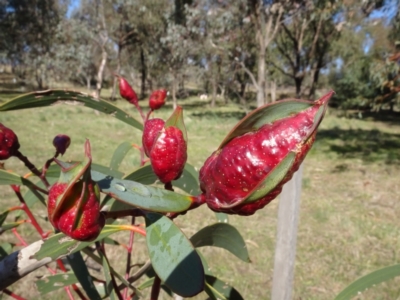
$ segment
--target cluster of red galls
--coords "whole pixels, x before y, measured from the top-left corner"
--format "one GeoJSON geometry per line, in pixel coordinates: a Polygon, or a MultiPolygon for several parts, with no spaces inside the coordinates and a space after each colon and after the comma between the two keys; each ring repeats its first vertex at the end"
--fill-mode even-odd
{"type": "MultiPolygon", "coordinates": [[[[267,204],[279,194],[284,183],[290,179],[301,163],[314,142],[317,128],[323,116],[329,99],[334,92],[330,92],[301,111],[276,119],[255,129],[247,129],[227,140],[207,159],[200,171],[199,180],[202,193],[197,198],[196,206],[205,202],[213,211],[244,215],[250,215],[267,204]]],[[[62,167],[59,181],[50,188],[48,207],[49,220],[56,229],[77,240],[92,240],[97,237],[106,222],[100,210],[100,189],[91,178],[90,171],[91,160],[90,145],[88,140],[85,145],[85,162],[66,168],[57,159],[58,154],[64,154],[70,143],[70,137],[59,134],[53,141],[56,151],[54,161],[62,167]]],[[[142,142],[143,152],[149,157],[153,171],[166,188],[172,188],[171,181],[178,179],[182,174],[187,158],[187,139],[182,114],[182,108],[178,107],[167,121],[157,118],[150,119],[152,112],[163,106],[167,95],[165,90],[154,91],[149,98],[150,111],[144,116],[139,105],[136,93],[124,78],[119,77],[120,93],[122,97],[134,105],[142,115],[144,123],[142,142]]],[[[4,160],[19,153],[18,139],[14,132],[0,123],[0,160],[4,160]]],[[[251,118],[255,111],[246,118],[251,118]]]]}

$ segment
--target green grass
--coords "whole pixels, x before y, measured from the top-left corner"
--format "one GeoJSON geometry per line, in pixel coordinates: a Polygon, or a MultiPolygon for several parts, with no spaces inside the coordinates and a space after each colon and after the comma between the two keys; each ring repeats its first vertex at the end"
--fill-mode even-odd
{"type": "MultiPolygon", "coordinates": [[[[400,262],[400,256],[400,192],[399,177],[400,155],[400,123],[340,118],[330,110],[320,128],[316,143],[304,163],[303,183],[293,299],[331,299],[350,283],[359,277],[379,268],[400,262]]],[[[71,136],[73,142],[63,159],[81,159],[83,155],[83,144],[86,138],[91,140],[94,163],[108,165],[113,151],[123,140],[141,144],[141,132],[109,116],[101,115],[83,107],[62,105],[46,108],[0,113],[0,122],[13,129],[19,136],[22,152],[40,167],[53,154],[52,138],[61,132],[71,136]]],[[[278,199],[251,217],[230,216],[230,223],[239,229],[247,243],[252,263],[245,263],[223,250],[207,247],[202,250],[215,274],[237,288],[246,299],[268,299],[271,287],[276,233],[278,199]]],[[[196,98],[178,101],[184,108],[184,115],[189,137],[188,161],[198,168],[217,147],[224,137],[245,112],[232,105],[222,105],[214,110],[207,107],[207,103],[196,98]]],[[[189,237],[204,226],[215,223],[214,214],[204,206],[176,219],[176,222],[189,237]]],[[[395,279],[360,294],[357,299],[400,299],[400,279],[395,279]]],[[[43,268],[10,288],[21,295],[31,299],[39,297],[32,282],[37,276],[49,273],[43,268]]],[[[0,186],[0,204],[2,209],[18,203],[8,186],[0,186]]],[[[134,261],[142,263],[147,259],[143,239],[139,238],[135,240],[134,261]]],[[[125,253],[116,247],[111,247],[108,253],[112,257],[111,261],[122,271],[125,253]]],[[[132,150],[121,167],[122,171],[127,172],[137,166],[139,161],[138,153],[132,150]]],[[[20,162],[13,158],[6,162],[6,168],[22,174],[26,171],[20,162]]],[[[21,234],[30,242],[38,239],[28,224],[20,226],[21,234]]],[[[172,111],[170,105],[155,113],[156,117],[167,118],[172,111]]],[[[3,234],[0,238],[0,243],[4,241],[17,242],[12,234],[3,234]]],[[[117,105],[137,115],[127,103],[118,100],[117,105]]],[[[38,205],[35,214],[44,217],[47,211],[38,205]]],[[[128,238],[126,234],[119,234],[115,237],[126,243],[128,238]]],[[[56,295],[50,294],[49,299],[65,295],[62,291],[56,295]]],[[[51,228],[43,220],[46,230],[51,228]]],[[[203,294],[195,299],[206,299],[203,294]]],[[[1,100],[8,95],[0,95],[1,100]]]]}

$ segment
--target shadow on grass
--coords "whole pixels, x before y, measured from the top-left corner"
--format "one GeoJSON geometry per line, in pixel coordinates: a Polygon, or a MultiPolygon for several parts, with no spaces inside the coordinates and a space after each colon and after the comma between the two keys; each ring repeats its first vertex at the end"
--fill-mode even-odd
{"type": "Polygon", "coordinates": [[[327,145],[331,151],[339,154],[346,158],[358,158],[368,162],[373,162],[382,161],[386,163],[393,163],[400,164],[400,134],[387,133],[375,129],[371,130],[355,129],[346,130],[338,128],[332,128],[334,129],[323,130],[319,130],[317,140],[321,143],[327,145]]]}
{"type": "Polygon", "coordinates": [[[220,119],[233,118],[239,120],[243,118],[246,114],[245,112],[239,111],[229,111],[209,110],[205,110],[203,111],[193,112],[192,111],[191,116],[202,118],[211,118],[220,119]]]}
{"type": "Polygon", "coordinates": [[[366,111],[364,111],[348,113],[347,116],[354,118],[360,119],[367,121],[375,121],[384,122],[393,125],[400,125],[400,112],[396,111],[382,110],[378,112],[366,111]]]}

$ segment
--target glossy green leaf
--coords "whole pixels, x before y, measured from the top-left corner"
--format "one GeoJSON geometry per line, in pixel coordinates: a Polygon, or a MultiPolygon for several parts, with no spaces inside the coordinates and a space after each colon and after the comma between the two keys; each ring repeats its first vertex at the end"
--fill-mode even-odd
{"type": "Polygon", "coordinates": [[[110,163],[110,169],[113,170],[118,170],[122,162],[126,155],[132,148],[132,143],[127,141],[122,143],[121,143],[114,152],[110,163]]]}
{"type": "Polygon", "coordinates": [[[10,184],[17,185],[23,185],[32,188],[34,187],[34,185],[30,180],[26,179],[15,173],[0,169],[0,185],[12,185],[10,184]]]}
{"type": "Polygon", "coordinates": [[[242,300],[244,299],[237,290],[226,283],[213,276],[207,275],[206,276],[206,280],[205,291],[211,299],[216,300],[225,300],[223,299],[230,300],[242,300]]]}
{"type": "Polygon", "coordinates": [[[5,257],[9,255],[12,252],[13,246],[14,245],[6,242],[0,244],[0,261],[5,257]]]}
{"type": "Polygon", "coordinates": [[[0,235],[6,231],[11,229],[14,228],[15,228],[22,224],[19,222],[13,222],[9,223],[3,224],[0,226],[0,235]]]}
{"type": "MultiPolygon", "coordinates": [[[[118,171],[119,170],[113,170],[109,167],[97,164],[92,162],[91,166],[91,170],[92,170],[103,173],[108,174],[114,177],[121,178],[123,175],[123,173],[118,171]]],[[[60,176],[61,169],[59,165],[55,164],[52,164],[49,168],[46,173],[46,178],[54,178],[58,179],[60,176]]],[[[74,161],[72,162],[63,162],[63,164],[66,168],[73,165],[74,164],[78,162],[74,161]]]]}
{"type": "Polygon", "coordinates": [[[223,141],[219,147],[220,149],[235,137],[243,135],[243,134],[257,130],[266,124],[274,122],[281,119],[289,117],[307,109],[315,105],[321,105],[322,109],[318,112],[316,116],[319,120],[315,119],[316,123],[319,123],[326,109],[328,101],[333,94],[333,90],[316,101],[308,101],[296,99],[288,99],[268,104],[257,109],[245,116],[230,132],[223,141]]]}
{"type": "Polygon", "coordinates": [[[69,273],[58,274],[46,276],[43,278],[36,281],[36,285],[40,294],[43,295],[48,294],[46,293],[52,292],[64,287],[68,286],[72,284],[78,283],[78,279],[77,278],[73,272],[67,272],[69,273]]]}
{"type": "Polygon", "coordinates": [[[96,241],[99,241],[108,236],[114,233],[124,230],[126,230],[117,225],[105,225],[105,226],[95,241],[90,242],[81,242],[68,237],[61,233],[56,234],[45,240],[41,247],[39,251],[34,255],[36,259],[40,260],[46,257],[49,257],[53,260],[69,255],[81,250],[89,245],[93,244],[96,241]]]}
{"type": "MultiPolygon", "coordinates": [[[[145,185],[129,180],[115,178],[92,170],[92,179],[98,183],[102,192],[126,204],[131,208],[140,208],[148,211],[165,212],[179,212],[187,210],[190,206],[192,202],[192,197],[179,194],[163,189],[145,185]]],[[[119,208],[126,209],[126,205],[119,206],[116,203],[112,210],[119,210],[119,208]]]]}
{"type": "MultiPolygon", "coordinates": [[[[172,185],[178,187],[186,192],[191,195],[197,195],[200,193],[199,182],[198,178],[199,174],[192,165],[186,164],[184,168],[183,172],[181,176],[178,180],[172,181],[172,185]]],[[[147,165],[137,169],[131,173],[127,175],[124,179],[131,180],[144,184],[149,185],[153,184],[159,179],[154,173],[150,165],[147,165]]]]}
{"type": "MultiPolygon", "coordinates": [[[[140,293],[136,290],[136,288],[129,283],[124,277],[124,276],[119,273],[116,271],[110,266],[109,271],[110,269],[111,274],[113,274],[122,284],[136,292],[136,294],[133,300],[137,298],[135,297],[140,297],[140,293]]],[[[92,251],[86,248],[85,248],[81,250],[83,252],[100,265],[102,265],[102,261],[100,257],[96,256],[92,251]]]]}
{"type": "Polygon", "coordinates": [[[177,107],[169,118],[165,123],[164,127],[167,128],[171,126],[177,127],[177,128],[181,130],[185,141],[187,142],[188,141],[187,132],[186,128],[184,124],[183,113],[183,108],[179,106],[177,106],[177,107]]]}
{"type": "Polygon", "coordinates": [[[395,277],[400,276],[400,263],[395,265],[391,266],[380,269],[366,275],[358,279],[352,283],[336,296],[335,300],[346,300],[350,299],[355,296],[359,293],[363,291],[376,285],[394,278],[395,277]]]}
{"type": "Polygon", "coordinates": [[[8,209],[7,211],[4,212],[0,214],[0,226],[3,224],[7,217],[9,213],[8,209]]]}
{"type": "Polygon", "coordinates": [[[154,269],[157,274],[164,283],[167,286],[175,293],[183,297],[191,297],[201,292],[204,287],[204,270],[199,256],[190,242],[177,226],[168,218],[159,214],[149,213],[145,215],[146,223],[146,240],[150,258],[154,269]]]}
{"type": "Polygon", "coordinates": [[[45,91],[39,91],[19,96],[0,105],[0,111],[6,111],[32,108],[49,106],[64,103],[80,104],[114,117],[140,130],[143,130],[143,125],[127,113],[116,106],[104,100],[95,98],[89,95],[80,92],[63,90],[47,90],[45,91]]]}
{"type": "Polygon", "coordinates": [[[218,222],[223,223],[229,223],[229,219],[227,214],[225,213],[223,213],[215,212],[215,215],[218,222]]]}
{"type": "MultiPolygon", "coordinates": [[[[156,277],[152,277],[150,278],[149,278],[141,284],[140,285],[137,289],[141,291],[148,288],[152,286],[154,282],[155,278],[156,277]]],[[[173,292],[166,286],[163,284],[161,284],[161,289],[162,289],[171,297],[173,296],[173,292]]]]}
{"type": "Polygon", "coordinates": [[[119,299],[119,298],[115,290],[115,288],[113,284],[110,266],[107,257],[101,252],[100,251],[100,256],[102,263],[104,275],[106,283],[106,292],[109,296],[111,300],[115,300],[119,299]]]}
{"type": "Polygon", "coordinates": [[[83,258],[79,251],[69,255],[68,254],[67,259],[76,277],[89,298],[89,299],[100,300],[101,298],[97,290],[83,258]]]}
{"type": "Polygon", "coordinates": [[[263,197],[273,190],[286,176],[293,165],[295,161],[296,153],[290,151],[286,156],[264,179],[264,180],[259,183],[249,194],[242,203],[246,203],[255,201],[263,197]]]}
{"type": "Polygon", "coordinates": [[[229,224],[225,223],[218,223],[205,227],[198,232],[194,235],[190,239],[194,247],[198,248],[205,246],[210,246],[219,247],[227,250],[240,259],[246,262],[250,262],[249,254],[248,253],[246,244],[243,238],[237,229],[233,226],[229,224]]]}

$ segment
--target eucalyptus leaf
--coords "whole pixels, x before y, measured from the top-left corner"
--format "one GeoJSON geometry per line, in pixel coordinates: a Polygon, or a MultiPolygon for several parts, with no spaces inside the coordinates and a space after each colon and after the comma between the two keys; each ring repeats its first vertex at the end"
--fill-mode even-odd
{"type": "Polygon", "coordinates": [[[391,266],[380,269],[366,275],[358,279],[352,283],[336,296],[335,300],[348,300],[367,289],[386,281],[393,279],[395,277],[400,276],[400,264],[396,264],[391,266]]]}
{"type": "Polygon", "coordinates": [[[9,213],[9,211],[7,210],[0,214],[0,226],[3,224],[7,217],[9,213]]]}
{"type": "Polygon", "coordinates": [[[49,106],[64,103],[80,104],[114,117],[140,130],[143,130],[143,125],[127,113],[116,106],[104,100],[96,98],[87,94],[75,91],[61,90],[48,90],[44,91],[38,91],[22,95],[12,99],[0,105],[0,111],[7,111],[32,108],[49,106]]]}
{"type": "Polygon", "coordinates": [[[76,277],[89,298],[95,300],[101,300],[101,297],[98,292],[84,260],[80,252],[78,252],[68,255],[67,259],[76,277]]]}
{"type": "Polygon", "coordinates": [[[36,285],[40,294],[43,295],[48,294],[46,293],[52,292],[64,287],[68,286],[72,284],[78,283],[78,279],[77,278],[73,272],[67,272],[69,273],[58,274],[46,276],[43,278],[36,281],[36,285]]]}
{"type": "Polygon", "coordinates": [[[205,227],[198,232],[194,235],[190,239],[194,247],[198,248],[205,246],[212,246],[222,248],[230,252],[237,257],[242,260],[246,262],[250,262],[249,254],[248,253],[246,244],[243,238],[237,229],[233,226],[229,224],[225,223],[217,223],[212,225],[205,227]]]}
{"type": "Polygon", "coordinates": [[[13,244],[12,244],[5,242],[0,244],[0,261],[7,256],[12,252],[13,244]]]}
{"type": "Polygon", "coordinates": [[[19,222],[13,222],[9,223],[3,224],[0,226],[0,235],[6,231],[17,227],[22,224],[19,222]]]}
{"type": "Polygon", "coordinates": [[[102,261],[103,270],[106,283],[106,292],[109,296],[111,300],[115,300],[119,299],[119,298],[115,289],[112,278],[110,264],[109,266],[109,262],[106,256],[100,251],[100,257],[102,261]]]}
{"type": "Polygon", "coordinates": [[[230,300],[242,300],[244,299],[241,295],[236,289],[224,282],[215,277],[210,275],[206,275],[206,280],[205,291],[211,299],[216,300],[220,300],[218,299],[225,300],[223,299],[230,300]]]}
{"type": "Polygon", "coordinates": [[[190,242],[177,226],[168,218],[159,214],[151,213],[147,213],[145,217],[146,223],[146,240],[149,253],[153,268],[164,284],[170,288],[175,293],[183,297],[191,297],[201,292],[204,287],[204,269],[200,257],[190,242]]]}
{"type": "Polygon", "coordinates": [[[92,179],[97,182],[102,192],[123,203],[123,205],[118,206],[117,202],[110,210],[116,210],[138,208],[149,211],[164,212],[181,212],[186,210],[191,206],[193,199],[192,197],[183,195],[163,189],[144,185],[130,180],[114,178],[115,177],[91,170],[92,179]]]}
{"type": "Polygon", "coordinates": [[[110,169],[113,170],[117,171],[126,155],[132,148],[132,143],[130,142],[125,141],[118,146],[114,152],[110,163],[110,169]]]}
{"type": "Polygon", "coordinates": [[[34,256],[38,261],[46,257],[50,257],[52,261],[53,260],[69,255],[81,250],[97,241],[99,241],[108,236],[112,234],[126,229],[120,227],[115,225],[105,225],[99,236],[98,236],[96,240],[89,242],[81,242],[68,237],[61,233],[56,234],[45,240],[40,249],[34,256]]]}

